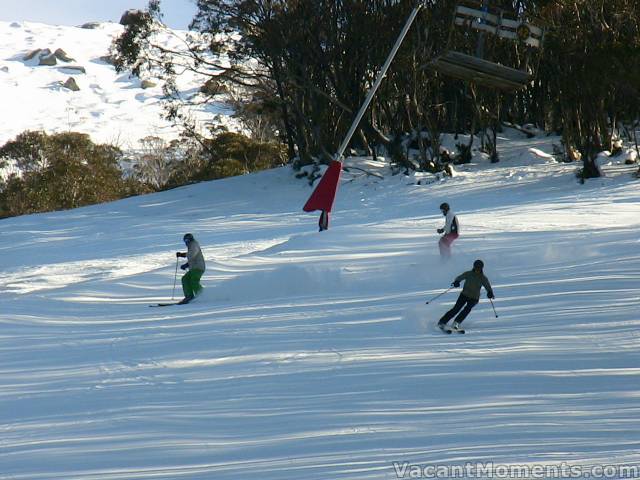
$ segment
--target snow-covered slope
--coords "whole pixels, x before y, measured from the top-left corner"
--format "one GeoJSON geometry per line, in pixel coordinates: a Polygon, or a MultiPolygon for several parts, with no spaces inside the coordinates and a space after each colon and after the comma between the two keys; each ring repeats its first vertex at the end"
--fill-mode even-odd
{"type": "MultiPolygon", "coordinates": [[[[113,143],[125,149],[137,148],[139,139],[149,136],[157,136],[168,140],[178,137],[180,131],[162,117],[162,90],[159,83],[154,87],[142,89],[141,80],[126,73],[119,74],[103,57],[108,56],[112,40],[123,32],[123,28],[120,24],[106,23],[97,24],[93,29],[65,26],[56,26],[27,22],[0,22],[0,102],[2,106],[0,134],[0,146],[25,130],[43,130],[49,133],[69,130],[90,134],[94,142],[113,143]],[[25,60],[27,55],[37,49],[64,50],[71,61],[56,60],[56,66],[39,65],[39,57],[25,60]],[[70,77],[74,78],[80,90],[76,92],[62,86],[70,77]],[[84,67],[83,71],[69,67],[84,67]]],[[[218,122],[234,129],[239,127],[230,116],[231,112],[222,105],[212,105],[192,112],[195,117],[203,121],[211,121],[218,115],[218,122]]],[[[196,93],[204,80],[184,75],[179,78],[180,87],[188,95],[196,93]]],[[[177,31],[157,41],[167,46],[175,46],[184,32],[177,31]]]]}
{"type": "Polygon", "coordinates": [[[575,468],[591,474],[593,466],[640,464],[640,316],[639,189],[631,168],[615,163],[605,166],[608,177],[578,185],[573,167],[549,161],[550,139],[502,141],[503,163],[461,167],[457,176],[420,185],[411,177],[343,177],[330,231],[316,233],[316,216],[300,213],[310,189],[286,168],[76,210],[1,220],[0,333],[0,479],[36,479],[390,479],[436,466],[463,468],[469,463],[575,468]],[[496,293],[497,319],[485,297],[466,320],[467,335],[444,336],[433,324],[454,303],[455,291],[426,306],[425,301],[446,289],[455,275],[469,268],[475,258],[482,258],[496,293]],[[208,262],[203,295],[187,307],[148,308],[149,304],[171,298],[179,240],[189,230],[201,241],[208,262]],[[438,259],[436,230],[443,222],[437,206],[447,200],[459,215],[462,233],[447,264],[438,259]]]}

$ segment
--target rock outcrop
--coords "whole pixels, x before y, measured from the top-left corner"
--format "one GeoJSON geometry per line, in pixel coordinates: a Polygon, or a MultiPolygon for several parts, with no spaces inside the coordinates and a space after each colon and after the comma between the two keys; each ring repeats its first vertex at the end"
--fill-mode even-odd
{"type": "Polygon", "coordinates": [[[71,73],[86,74],[86,70],[85,67],[77,65],[66,65],[62,67],[61,68],[66,71],[71,71],[71,73]]]}
{"type": "Polygon", "coordinates": [[[23,57],[23,61],[30,61],[37,58],[38,60],[38,65],[51,66],[56,65],[59,60],[66,63],[74,61],[74,59],[67,54],[63,49],[59,48],[53,52],[48,48],[43,49],[36,49],[29,52],[23,57]]]}
{"type": "Polygon", "coordinates": [[[65,83],[62,86],[66,88],[73,91],[79,91],[80,89],[76,81],[73,77],[69,77],[65,83]]]}
{"type": "Polygon", "coordinates": [[[23,57],[23,61],[29,61],[35,58],[36,57],[51,55],[51,50],[47,48],[48,49],[37,49],[33,50],[28,53],[23,57]]]}
{"type": "Polygon", "coordinates": [[[53,66],[57,64],[57,58],[55,54],[52,53],[48,55],[40,55],[39,58],[39,63],[37,63],[41,66],[53,66]]]}
{"type": "Polygon", "coordinates": [[[70,62],[75,61],[74,59],[68,56],[66,52],[63,49],[59,48],[54,52],[54,54],[58,60],[65,62],[70,62]]]}

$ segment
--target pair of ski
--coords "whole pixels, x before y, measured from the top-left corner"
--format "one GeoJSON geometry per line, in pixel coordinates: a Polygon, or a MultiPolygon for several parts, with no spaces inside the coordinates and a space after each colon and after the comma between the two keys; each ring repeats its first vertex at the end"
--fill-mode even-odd
{"type": "Polygon", "coordinates": [[[179,305],[184,305],[188,304],[197,298],[201,292],[196,295],[191,297],[186,297],[181,300],[177,302],[173,302],[161,303],[149,305],[149,307],[163,307],[179,305]]]}
{"type": "Polygon", "coordinates": [[[454,333],[465,334],[465,330],[460,328],[454,328],[447,325],[438,325],[438,327],[443,333],[448,334],[454,333]]]}
{"type": "Polygon", "coordinates": [[[149,305],[149,307],[163,307],[179,305],[185,305],[189,303],[191,301],[186,301],[182,300],[178,302],[161,303],[149,305]]]}

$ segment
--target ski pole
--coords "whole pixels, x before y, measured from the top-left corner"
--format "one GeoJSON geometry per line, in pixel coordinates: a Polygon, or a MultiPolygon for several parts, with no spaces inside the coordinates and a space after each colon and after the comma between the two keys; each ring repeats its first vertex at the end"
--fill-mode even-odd
{"type": "Polygon", "coordinates": [[[498,314],[497,313],[493,302],[492,299],[489,299],[491,303],[495,316],[495,318],[498,318],[498,314]]]}
{"type": "Polygon", "coordinates": [[[175,297],[175,293],[177,277],[177,273],[179,261],[179,258],[176,258],[176,264],[174,277],[174,281],[172,295],[172,301],[175,297]]]}
{"type": "Polygon", "coordinates": [[[433,301],[445,294],[449,292],[449,291],[455,287],[452,286],[445,291],[434,297],[426,302],[426,304],[428,304],[433,301]]]}

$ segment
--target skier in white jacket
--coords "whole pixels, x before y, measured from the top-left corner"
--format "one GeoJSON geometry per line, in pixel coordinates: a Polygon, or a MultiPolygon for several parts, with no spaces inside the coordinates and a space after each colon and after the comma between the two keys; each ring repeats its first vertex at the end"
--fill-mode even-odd
{"type": "Polygon", "coordinates": [[[459,227],[456,215],[452,212],[448,203],[441,203],[440,209],[445,217],[445,227],[437,229],[438,233],[443,234],[439,241],[439,246],[440,254],[443,259],[448,259],[451,255],[451,245],[459,236],[459,227]]]}
{"type": "Polygon", "coordinates": [[[187,258],[187,263],[181,265],[181,270],[189,270],[182,278],[182,285],[185,298],[178,303],[183,304],[188,303],[203,290],[200,280],[205,270],[205,261],[199,244],[191,233],[184,234],[183,240],[187,247],[187,252],[176,252],[177,258],[187,258]]]}

